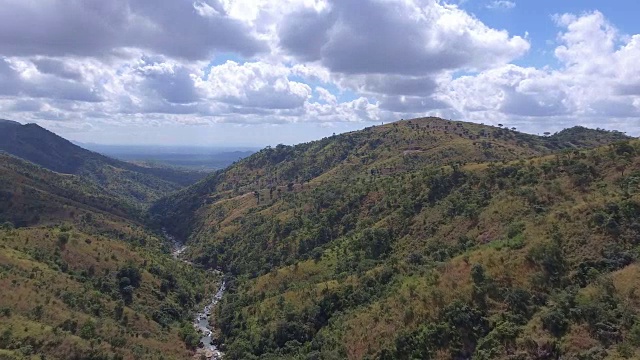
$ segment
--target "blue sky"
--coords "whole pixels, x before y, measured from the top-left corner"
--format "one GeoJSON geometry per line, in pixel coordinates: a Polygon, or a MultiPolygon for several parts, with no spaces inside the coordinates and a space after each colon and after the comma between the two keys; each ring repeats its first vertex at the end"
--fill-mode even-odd
{"type": "Polygon", "coordinates": [[[489,8],[490,1],[462,1],[461,7],[476,16],[489,26],[500,29],[505,29],[514,34],[529,34],[529,40],[532,46],[532,52],[513,62],[525,66],[533,66],[558,65],[552,54],[557,44],[557,35],[559,31],[553,20],[553,15],[569,13],[578,15],[598,11],[602,12],[610,22],[623,32],[629,34],[638,34],[640,30],[635,14],[640,13],[640,3],[630,0],[603,1],[599,0],[563,0],[559,1],[545,0],[536,1],[532,0],[509,1],[516,5],[512,8],[489,8]]]}
{"type": "Polygon", "coordinates": [[[604,1],[459,0],[452,2],[432,0],[171,0],[158,5],[154,0],[85,1],[81,2],[21,0],[8,0],[0,10],[0,117],[24,122],[34,122],[75,141],[111,144],[206,145],[215,146],[259,146],[301,142],[404,118],[431,116],[490,124],[506,123],[532,134],[578,125],[618,129],[640,137],[640,45],[639,4],[631,1],[604,1]]]}

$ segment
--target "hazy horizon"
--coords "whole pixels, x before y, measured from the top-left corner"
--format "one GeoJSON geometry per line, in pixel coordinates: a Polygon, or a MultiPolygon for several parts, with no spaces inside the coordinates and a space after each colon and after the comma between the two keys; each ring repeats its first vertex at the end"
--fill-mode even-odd
{"type": "MultiPolygon", "coordinates": [[[[268,129],[235,125],[233,131],[222,132],[216,131],[206,132],[200,127],[194,128],[188,127],[182,131],[190,134],[189,143],[174,142],[182,137],[176,137],[170,126],[151,132],[142,128],[140,132],[130,129],[117,137],[120,142],[116,142],[112,137],[106,136],[108,142],[100,141],[105,139],[104,133],[97,137],[93,134],[76,132],[66,133],[60,129],[43,127],[77,144],[92,150],[98,151],[92,148],[106,147],[119,148],[133,148],[138,147],[146,149],[155,148],[200,150],[195,153],[206,150],[210,151],[259,150],[267,146],[275,146],[279,144],[292,145],[318,140],[325,137],[363,129],[367,127],[381,125],[392,122],[343,124],[333,127],[324,127],[312,132],[283,131],[284,128],[298,126],[297,130],[310,124],[298,124],[270,125],[268,129]],[[121,142],[127,139],[132,142],[121,142]]],[[[516,127],[517,131],[542,136],[547,131],[554,133],[572,127],[585,125],[579,124],[569,124],[563,127],[554,127],[536,132],[528,131],[516,127]]],[[[600,129],[623,132],[630,136],[640,137],[640,128],[624,131],[614,127],[607,127],[607,123],[600,126],[585,126],[594,129],[600,129]]],[[[508,128],[515,127],[505,121],[504,126],[508,128]]],[[[499,126],[495,124],[484,124],[490,126],[499,126]]],[[[454,121],[461,121],[463,120],[450,119],[454,121]]]]}

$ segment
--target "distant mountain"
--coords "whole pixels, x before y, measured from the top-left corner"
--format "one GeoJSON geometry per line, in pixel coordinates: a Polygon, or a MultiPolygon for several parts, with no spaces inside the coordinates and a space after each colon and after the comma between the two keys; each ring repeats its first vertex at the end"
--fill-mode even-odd
{"type": "Polygon", "coordinates": [[[35,124],[22,125],[16,122],[4,120],[0,124],[0,150],[29,161],[48,169],[61,173],[80,175],[97,183],[112,193],[127,199],[132,203],[147,204],[161,196],[177,190],[187,185],[192,184],[206,175],[200,172],[181,170],[165,167],[140,166],[110,158],[82,148],[35,124]]]}
{"type": "Polygon", "coordinates": [[[575,127],[544,138],[512,130],[433,118],[397,122],[294,146],[269,147],[187,188],[158,201],[150,209],[155,220],[190,243],[187,256],[206,267],[220,267],[229,274],[229,294],[223,299],[217,318],[228,359],[591,359],[640,358],[640,302],[636,293],[640,276],[640,143],[621,133],[575,127]]]}
{"type": "Polygon", "coordinates": [[[16,125],[21,125],[21,124],[15,121],[3,119],[0,119],[0,126],[5,125],[5,126],[16,125]]]}

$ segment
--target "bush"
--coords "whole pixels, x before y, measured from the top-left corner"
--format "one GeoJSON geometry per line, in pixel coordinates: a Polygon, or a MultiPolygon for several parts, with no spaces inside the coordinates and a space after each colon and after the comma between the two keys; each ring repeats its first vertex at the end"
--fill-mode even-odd
{"type": "Polygon", "coordinates": [[[198,345],[200,341],[200,336],[198,332],[194,328],[192,324],[185,322],[180,329],[179,333],[180,337],[187,347],[191,349],[195,349],[198,345]]]}
{"type": "Polygon", "coordinates": [[[87,320],[82,326],[79,331],[79,336],[84,339],[92,339],[96,337],[97,337],[96,329],[96,325],[94,321],[92,320],[87,320]]]}
{"type": "Polygon", "coordinates": [[[564,335],[568,329],[569,325],[569,322],[566,316],[561,310],[557,309],[552,309],[542,314],[541,318],[543,325],[544,329],[548,331],[558,338],[564,335]]]}
{"type": "Polygon", "coordinates": [[[65,232],[58,234],[58,245],[62,247],[64,247],[68,242],[70,237],[69,233],[65,232]]]}
{"type": "Polygon", "coordinates": [[[629,335],[629,341],[632,345],[636,347],[640,347],[640,321],[636,321],[636,322],[632,327],[630,330],[629,335]]]}

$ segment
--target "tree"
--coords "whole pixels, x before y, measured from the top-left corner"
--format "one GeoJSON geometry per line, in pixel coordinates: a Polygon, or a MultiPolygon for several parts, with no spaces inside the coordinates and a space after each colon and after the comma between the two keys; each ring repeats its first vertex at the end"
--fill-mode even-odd
{"type": "Polygon", "coordinates": [[[14,227],[13,223],[7,221],[1,224],[0,225],[0,229],[6,230],[10,230],[14,229],[14,227]]]}
{"type": "Polygon", "coordinates": [[[65,246],[68,242],[70,235],[69,237],[69,233],[65,233],[60,233],[58,236],[58,243],[59,247],[64,248],[65,246]]]}
{"type": "Polygon", "coordinates": [[[564,312],[557,308],[554,308],[547,311],[543,314],[541,318],[543,325],[544,329],[548,331],[557,337],[561,337],[567,330],[569,326],[569,323],[564,312]]]}
{"type": "Polygon", "coordinates": [[[180,329],[179,333],[181,339],[186,343],[187,347],[193,350],[197,347],[200,341],[200,337],[198,333],[190,323],[185,322],[180,329]]]}
{"type": "Polygon", "coordinates": [[[79,331],[79,336],[84,339],[91,339],[96,337],[96,325],[94,321],[89,319],[82,326],[79,331]]]}
{"type": "Polygon", "coordinates": [[[114,317],[116,320],[120,320],[122,317],[124,313],[124,301],[120,300],[116,303],[116,304],[114,308],[114,317]]]}
{"type": "Polygon", "coordinates": [[[616,161],[616,170],[621,172],[621,176],[624,176],[625,170],[631,165],[631,161],[629,159],[625,158],[621,158],[616,161]]]}

